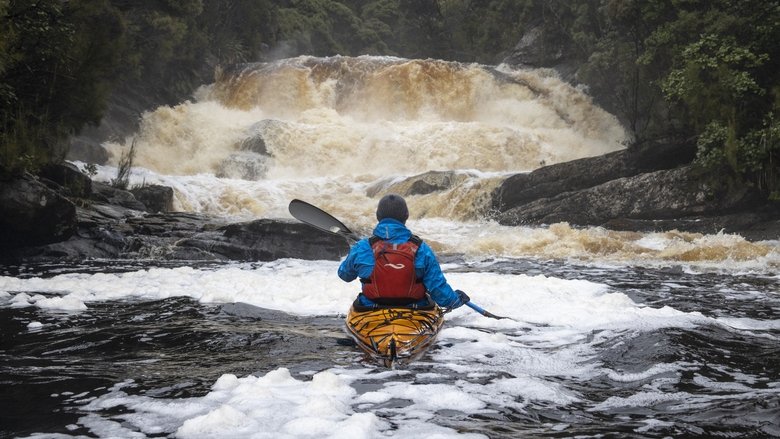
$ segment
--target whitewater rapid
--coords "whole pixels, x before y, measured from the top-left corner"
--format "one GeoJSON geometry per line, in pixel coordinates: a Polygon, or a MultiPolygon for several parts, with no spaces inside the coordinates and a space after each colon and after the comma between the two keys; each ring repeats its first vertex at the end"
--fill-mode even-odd
{"type": "MultiPolygon", "coordinates": [[[[721,404],[744,407],[739,418],[754,422],[763,434],[780,436],[780,428],[768,413],[780,394],[780,381],[773,368],[746,369],[714,354],[699,342],[713,334],[718,353],[724,336],[733,343],[726,357],[752,359],[752,350],[769,353],[778,342],[780,241],[749,242],[734,234],[616,232],[597,227],[577,228],[564,223],[535,227],[502,227],[489,219],[489,195],[504,177],[544,165],[623,149],[627,136],[614,117],[595,106],[583,91],[568,85],[551,73],[439,61],[368,57],[301,58],[243,66],[220,74],[215,83],[202,86],[190,101],[146,113],[135,137],[107,145],[116,160],[134,144],[137,154],[130,185],[161,184],[174,188],[174,209],[220,216],[235,221],[269,218],[291,219],[286,206],[295,197],[318,205],[364,236],[372,230],[377,199],[412,176],[432,171],[449,171],[456,177],[450,188],[423,195],[406,195],[411,215],[408,225],[439,253],[448,282],[467,292],[479,306],[509,318],[493,321],[464,308],[451,312],[433,350],[406,370],[387,370],[362,362],[357,349],[324,347],[325,351],[273,351],[282,358],[262,358],[264,368],[232,369],[228,362],[202,391],[186,377],[157,389],[141,382],[150,374],[167,373],[169,346],[152,344],[177,332],[167,318],[192,311],[179,297],[217,314],[216,322],[240,306],[237,320],[206,338],[207,353],[187,363],[196,371],[214,355],[236,360],[234,354],[246,352],[241,364],[264,352],[235,334],[282,331],[289,326],[322,344],[342,337],[342,319],[359,288],[336,277],[338,262],[285,259],[271,262],[167,265],[153,259],[124,269],[84,269],[77,267],[24,267],[0,277],[0,311],[7,312],[17,340],[63,337],[55,349],[46,347],[35,361],[56,361],[78,353],[113,343],[115,328],[153,328],[119,339],[120,350],[142,346],[153,353],[122,365],[142,374],[85,390],[67,388],[77,382],[53,383],[50,397],[78,415],[74,422],[30,437],[98,437],[369,438],[475,438],[502,431],[507,437],[526,432],[553,435],[609,434],[617,421],[623,433],[673,434],[705,412],[720,423],[721,404]],[[77,334],[97,322],[107,327],[107,340],[81,340],[77,334]],[[149,302],[144,312],[119,321],[115,310],[149,302]],[[279,324],[260,329],[268,311],[280,312],[279,324]],[[320,362],[310,371],[293,367],[314,357],[320,362]],[[180,396],[177,390],[195,387],[195,395],[180,396]],[[320,330],[296,324],[321,321],[320,330]],[[737,352],[741,343],[749,343],[751,353],[737,352]]],[[[117,174],[115,165],[98,166],[96,180],[109,181],[117,174]]],[[[203,317],[196,313],[186,330],[198,329],[203,317]]]]}
{"type": "MultiPolygon", "coordinates": [[[[386,370],[353,363],[350,359],[322,370],[294,373],[284,367],[253,375],[222,374],[204,395],[184,398],[159,398],[139,393],[133,380],[118,382],[111,388],[61,396],[83,414],[73,429],[85,428],[98,437],[143,437],[165,433],[183,438],[224,437],[246,438],[377,437],[484,437],[430,421],[447,417],[494,416],[507,410],[522,412],[532,406],[585,407],[594,412],[611,412],[663,403],[707,406],[719,400],[692,392],[669,392],[667,386],[702,366],[698,361],[658,361],[615,370],[601,359],[605,352],[644,334],[712,327],[746,336],[777,339],[780,322],[727,313],[682,311],[673,307],[642,304],[617,288],[591,280],[489,271],[491,262],[481,267],[445,264],[444,269],[451,284],[468,292],[476,303],[509,319],[489,320],[465,307],[451,312],[437,342],[443,349],[435,349],[408,370],[386,370]],[[594,402],[577,390],[577,385],[601,378],[621,385],[646,383],[630,395],[594,402]],[[119,408],[129,413],[112,415],[119,408]]],[[[338,262],[285,260],[264,263],[205,267],[152,268],[115,273],[68,273],[44,277],[0,277],[0,304],[9,308],[39,308],[39,320],[22,322],[31,334],[60,330],[62,319],[108,301],[156,301],[188,296],[206,306],[232,304],[281,311],[292,316],[342,318],[358,287],[335,277],[338,262]]],[[[765,397],[778,398],[780,383],[724,368],[731,381],[726,383],[701,376],[696,384],[730,399],[765,397]]],[[[727,301],[740,300],[741,294],[726,286],[714,292],[727,301]]],[[[592,268],[592,276],[616,279],[617,268],[592,268]]],[[[768,306],[780,306],[780,298],[760,295],[768,306]]],[[[342,338],[339,328],[330,328],[320,336],[342,338]]],[[[683,285],[668,283],[657,288],[672,293],[683,285]]],[[[547,428],[565,430],[570,426],[563,421],[547,428]]],[[[140,333],[138,337],[151,341],[155,335],[140,333]]],[[[154,315],[137,315],[132,319],[154,319],[154,315]]],[[[663,426],[649,423],[647,432],[663,426]]],[[[253,325],[251,318],[241,325],[253,325]]]]}

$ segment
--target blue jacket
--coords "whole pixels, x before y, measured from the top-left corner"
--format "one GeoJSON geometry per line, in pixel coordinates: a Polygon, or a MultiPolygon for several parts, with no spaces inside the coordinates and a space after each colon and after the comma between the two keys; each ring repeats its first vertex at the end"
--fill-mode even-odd
{"type": "MultiPolygon", "coordinates": [[[[415,261],[415,268],[418,279],[422,280],[432,299],[440,306],[450,308],[461,305],[459,296],[446,281],[435,255],[431,248],[424,241],[418,250],[415,261]]],[[[347,282],[353,281],[358,277],[365,279],[369,278],[374,268],[374,258],[373,251],[367,238],[359,241],[353,245],[347,257],[340,265],[338,271],[339,277],[347,282]]],[[[403,243],[408,241],[412,234],[410,230],[406,228],[404,224],[392,218],[385,218],[378,223],[373,231],[374,235],[391,243],[403,243]]],[[[366,304],[371,304],[370,300],[361,295],[361,300],[366,304]]]]}

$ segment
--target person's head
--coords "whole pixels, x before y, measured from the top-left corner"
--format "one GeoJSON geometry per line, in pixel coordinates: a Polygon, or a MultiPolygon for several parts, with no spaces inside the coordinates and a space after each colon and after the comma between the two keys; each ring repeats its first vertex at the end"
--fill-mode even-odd
{"type": "Polygon", "coordinates": [[[408,218],[409,214],[405,200],[400,195],[394,194],[389,194],[381,198],[379,202],[376,213],[377,220],[381,220],[387,218],[392,218],[404,223],[405,223],[408,218]]]}

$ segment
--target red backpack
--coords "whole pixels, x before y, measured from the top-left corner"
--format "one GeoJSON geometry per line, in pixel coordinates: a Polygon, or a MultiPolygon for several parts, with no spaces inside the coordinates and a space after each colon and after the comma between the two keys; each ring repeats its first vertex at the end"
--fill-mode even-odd
{"type": "Polygon", "coordinates": [[[422,240],[418,237],[413,235],[408,242],[397,244],[390,243],[373,235],[369,240],[374,256],[375,264],[369,279],[360,279],[363,284],[362,292],[368,299],[375,300],[389,299],[393,301],[405,299],[411,301],[417,301],[425,298],[426,289],[421,280],[417,278],[414,264],[417,251],[422,244],[422,240]]]}

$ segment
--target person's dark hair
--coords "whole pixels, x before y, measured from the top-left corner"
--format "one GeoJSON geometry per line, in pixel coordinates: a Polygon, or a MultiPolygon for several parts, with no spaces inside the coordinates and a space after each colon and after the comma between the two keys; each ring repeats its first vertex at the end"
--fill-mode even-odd
{"type": "Polygon", "coordinates": [[[408,218],[409,214],[405,200],[400,195],[394,194],[388,194],[379,201],[376,213],[377,220],[381,220],[387,218],[392,218],[404,223],[405,223],[408,218]]]}

